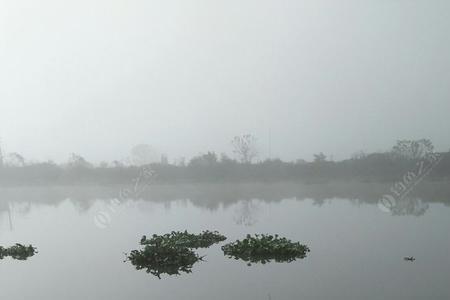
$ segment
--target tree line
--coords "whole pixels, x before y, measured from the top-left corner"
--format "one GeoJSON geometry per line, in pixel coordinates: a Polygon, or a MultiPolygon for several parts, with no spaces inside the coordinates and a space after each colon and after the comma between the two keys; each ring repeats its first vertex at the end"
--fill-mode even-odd
{"type": "Polygon", "coordinates": [[[274,159],[257,160],[258,154],[255,137],[249,134],[234,137],[231,142],[234,157],[210,151],[196,156],[187,162],[183,159],[170,164],[166,156],[161,156],[159,161],[155,161],[154,154],[149,146],[139,145],[132,149],[131,159],[123,161],[104,162],[96,165],[77,154],[72,154],[65,164],[57,164],[51,161],[43,162],[27,162],[23,156],[18,153],[11,153],[4,155],[0,147],[0,185],[81,184],[101,185],[106,184],[132,184],[140,175],[143,167],[153,172],[152,181],[162,183],[197,182],[244,182],[300,181],[306,183],[317,183],[338,180],[372,182],[393,182],[415,172],[419,175],[426,175],[427,180],[450,180],[450,152],[435,153],[433,143],[429,139],[411,140],[400,140],[389,150],[384,152],[368,153],[358,152],[348,159],[337,161],[330,160],[324,153],[314,154],[314,160],[309,162],[301,159],[291,162],[274,159]],[[419,174],[425,170],[428,174],[419,174]]]}

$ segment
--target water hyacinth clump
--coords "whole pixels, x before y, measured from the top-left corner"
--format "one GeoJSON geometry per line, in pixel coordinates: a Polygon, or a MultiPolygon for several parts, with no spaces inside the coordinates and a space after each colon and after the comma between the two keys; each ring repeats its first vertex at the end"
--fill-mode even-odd
{"type": "Polygon", "coordinates": [[[310,250],[306,245],[303,245],[298,242],[293,242],[285,238],[281,238],[276,235],[275,236],[262,234],[260,235],[256,234],[255,236],[247,235],[246,239],[236,241],[225,245],[222,248],[224,254],[232,258],[245,260],[250,265],[253,263],[260,263],[264,264],[273,260],[276,262],[289,262],[294,261],[297,259],[303,259],[310,250]]]}
{"type": "Polygon", "coordinates": [[[14,259],[21,260],[25,260],[37,253],[36,248],[35,248],[31,245],[27,246],[17,243],[15,245],[8,248],[3,248],[5,247],[0,246],[0,259],[2,259],[8,256],[9,256],[14,259]]]}
{"type": "Polygon", "coordinates": [[[193,264],[202,259],[195,253],[191,250],[185,247],[174,247],[162,244],[155,245],[147,245],[141,250],[133,250],[126,258],[135,266],[137,270],[146,269],[146,273],[150,273],[160,278],[160,274],[179,275],[181,272],[190,273],[193,264]]]}
{"type": "Polygon", "coordinates": [[[205,231],[199,234],[191,234],[186,231],[182,232],[176,232],[174,231],[168,234],[160,235],[154,234],[149,240],[145,235],[141,239],[140,244],[144,246],[144,249],[131,251],[127,258],[138,270],[143,269],[159,278],[161,274],[178,275],[182,272],[187,273],[191,273],[192,265],[203,259],[190,249],[206,248],[227,238],[217,232],[205,231]]]}
{"type": "Polygon", "coordinates": [[[216,243],[226,240],[226,237],[222,235],[216,231],[212,232],[207,230],[199,234],[191,234],[186,231],[182,232],[178,231],[173,231],[169,234],[159,235],[154,234],[151,239],[147,239],[144,235],[141,240],[141,245],[165,245],[175,247],[183,247],[196,249],[199,248],[206,248],[216,243]]]}

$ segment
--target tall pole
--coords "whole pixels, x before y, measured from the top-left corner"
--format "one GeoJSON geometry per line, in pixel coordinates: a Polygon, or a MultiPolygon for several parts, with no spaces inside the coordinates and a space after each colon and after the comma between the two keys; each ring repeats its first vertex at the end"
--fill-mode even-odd
{"type": "Polygon", "coordinates": [[[3,165],[3,156],[2,147],[1,138],[0,141],[0,167],[4,166],[3,165]]]}
{"type": "Polygon", "coordinates": [[[9,219],[10,231],[13,231],[13,227],[12,214],[12,207],[11,209],[12,203],[9,203],[8,201],[8,215],[9,219]]]}

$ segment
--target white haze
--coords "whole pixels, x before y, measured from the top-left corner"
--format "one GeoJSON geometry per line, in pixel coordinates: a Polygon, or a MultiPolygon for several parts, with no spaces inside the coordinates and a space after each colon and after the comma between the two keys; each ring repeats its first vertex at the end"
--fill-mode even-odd
{"type": "Polygon", "coordinates": [[[19,152],[29,159],[65,161],[73,151],[92,161],[111,160],[125,158],[135,144],[148,143],[171,159],[183,156],[189,157],[209,150],[231,153],[230,141],[235,134],[250,133],[259,138],[260,159],[269,156],[269,135],[271,139],[271,156],[289,160],[300,158],[310,159],[313,153],[322,151],[340,160],[359,150],[371,151],[386,150],[399,138],[431,138],[438,150],[449,150],[450,108],[450,2],[401,0],[356,1],[219,1],[79,0],[75,1],[47,0],[0,0],[0,135],[5,152],[19,152]]]}

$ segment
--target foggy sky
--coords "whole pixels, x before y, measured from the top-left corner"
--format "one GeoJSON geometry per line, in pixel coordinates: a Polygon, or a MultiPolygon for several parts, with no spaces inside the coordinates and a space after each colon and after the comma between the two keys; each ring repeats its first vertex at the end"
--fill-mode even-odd
{"type": "Polygon", "coordinates": [[[180,156],[188,157],[210,150],[231,153],[230,141],[235,134],[252,133],[259,139],[260,159],[268,156],[270,134],[272,156],[288,160],[299,158],[310,159],[313,153],[321,151],[338,159],[346,158],[358,150],[370,151],[387,150],[400,138],[431,138],[438,150],[450,149],[450,2],[401,0],[345,1],[253,1],[88,0],[67,1],[55,0],[0,0],[0,136],[5,152],[16,151],[31,159],[65,161],[73,151],[92,161],[123,159],[134,145],[146,143],[167,154],[171,160],[180,156]]]}

